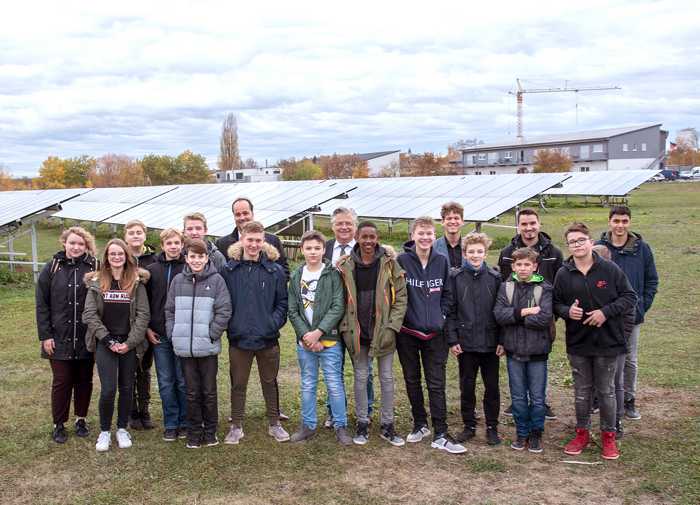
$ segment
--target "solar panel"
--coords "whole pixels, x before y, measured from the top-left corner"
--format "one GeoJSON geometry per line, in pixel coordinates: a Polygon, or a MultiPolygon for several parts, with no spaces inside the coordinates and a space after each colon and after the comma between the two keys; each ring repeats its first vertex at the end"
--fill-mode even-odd
{"type": "Polygon", "coordinates": [[[561,188],[553,188],[546,191],[546,195],[589,196],[625,196],[658,173],[660,170],[613,170],[611,171],[577,172],[568,173],[571,177],[563,183],[561,188]]]}
{"type": "Polygon", "coordinates": [[[36,190],[16,191],[4,191],[0,192],[0,226],[2,226],[27,217],[40,212],[56,205],[61,204],[77,196],[90,191],[90,188],[77,188],[73,189],[36,190]]]}
{"type": "Polygon", "coordinates": [[[146,186],[138,187],[97,188],[74,199],[64,205],[62,210],[54,215],[55,217],[94,222],[102,222],[119,213],[173,190],[177,186],[146,186]]]}

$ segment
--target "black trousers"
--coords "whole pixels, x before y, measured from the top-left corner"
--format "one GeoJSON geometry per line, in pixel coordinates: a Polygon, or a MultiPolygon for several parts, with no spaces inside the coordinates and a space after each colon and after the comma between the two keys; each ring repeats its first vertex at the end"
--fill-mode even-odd
{"type": "Polygon", "coordinates": [[[188,441],[198,441],[203,435],[210,436],[216,434],[218,423],[218,406],[217,385],[218,355],[190,358],[180,357],[186,386],[186,413],[188,429],[188,441]]]}
{"type": "Polygon", "coordinates": [[[421,367],[423,372],[428,390],[429,404],[432,424],[435,435],[445,434],[447,430],[446,416],[447,412],[446,401],[446,364],[448,353],[448,348],[445,337],[441,334],[427,341],[402,333],[398,333],[396,341],[397,351],[402,368],[408,397],[411,405],[412,414],[415,426],[428,425],[424,399],[421,374],[421,367]]]}
{"type": "Polygon", "coordinates": [[[500,408],[499,373],[499,357],[493,352],[484,353],[476,352],[462,352],[458,357],[459,376],[461,396],[461,414],[465,427],[472,429],[476,428],[476,421],[474,417],[474,410],[476,403],[475,393],[477,374],[480,370],[485,389],[483,400],[483,408],[487,427],[497,427],[500,408]]]}
{"type": "Polygon", "coordinates": [[[151,371],[154,361],[153,346],[150,342],[142,358],[138,360],[136,369],[134,387],[132,407],[132,417],[136,418],[140,414],[148,411],[150,401],[151,371]]]}
{"type": "Polygon", "coordinates": [[[117,428],[127,428],[129,412],[132,402],[133,388],[136,364],[136,351],[132,349],[124,354],[115,353],[98,341],[96,345],[95,357],[101,388],[98,406],[101,431],[110,431],[116,395],[118,387],[119,397],[117,411],[117,428]]]}
{"type": "Polygon", "coordinates": [[[54,424],[64,423],[68,421],[71,402],[71,398],[74,397],[74,408],[76,417],[86,417],[91,397],[93,385],[92,381],[94,361],[92,357],[88,359],[72,360],[63,360],[49,359],[53,376],[51,392],[52,415],[54,424]]]}

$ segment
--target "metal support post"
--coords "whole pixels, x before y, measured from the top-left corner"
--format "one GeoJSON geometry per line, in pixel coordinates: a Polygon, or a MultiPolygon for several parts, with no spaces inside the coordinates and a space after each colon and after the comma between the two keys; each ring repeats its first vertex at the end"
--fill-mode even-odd
{"type": "Polygon", "coordinates": [[[12,235],[11,234],[8,240],[9,264],[9,271],[14,273],[15,269],[13,260],[14,258],[14,239],[12,235]]]}
{"type": "Polygon", "coordinates": [[[32,260],[33,278],[35,284],[38,280],[39,272],[37,241],[37,236],[35,224],[36,223],[32,222],[31,227],[31,238],[32,260]]]}

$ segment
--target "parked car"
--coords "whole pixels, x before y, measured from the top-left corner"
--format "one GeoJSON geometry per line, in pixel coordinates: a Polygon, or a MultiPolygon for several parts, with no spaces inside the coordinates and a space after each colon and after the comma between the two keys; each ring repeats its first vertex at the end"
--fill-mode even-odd
{"type": "Polygon", "coordinates": [[[652,182],[660,182],[665,181],[667,180],[662,173],[657,173],[659,174],[655,174],[650,180],[652,182]]]}
{"type": "Polygon", "coordinates": [[[667,181],[668,180],[675,180],[679,178],[679,172],[680,171],[676,170],[665,169],[661,171],[661,173],[667,181]]]}
{"type": "Polygon", "coordinates": [[[690,170],[688,171],[680,172],[679,177],[680,179],[689,180],[697,179],[700,180],[700,166],[696,167],[694,167],[690,170]]]}

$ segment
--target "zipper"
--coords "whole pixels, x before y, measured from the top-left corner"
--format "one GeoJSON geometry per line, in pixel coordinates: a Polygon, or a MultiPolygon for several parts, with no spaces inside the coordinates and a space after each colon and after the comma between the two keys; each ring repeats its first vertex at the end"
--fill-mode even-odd
{"type": "Polygon", "coordinates": [[[194,274],[192,279],[193,283],[193,290],[192,299],[191,312],[190,335],[190,353],[192,357],[194,357],[193,350],[193,343],[194,321],[194,310],[195,306],[196,288],[196,278],[194,274]]]}
{"type": "Polygon", "coordinates": [[[73,272],[73,335],[73,356],[76,357],[77,349],[76,350],[77,332],[77,269],[77,265],[73,272]]]}

